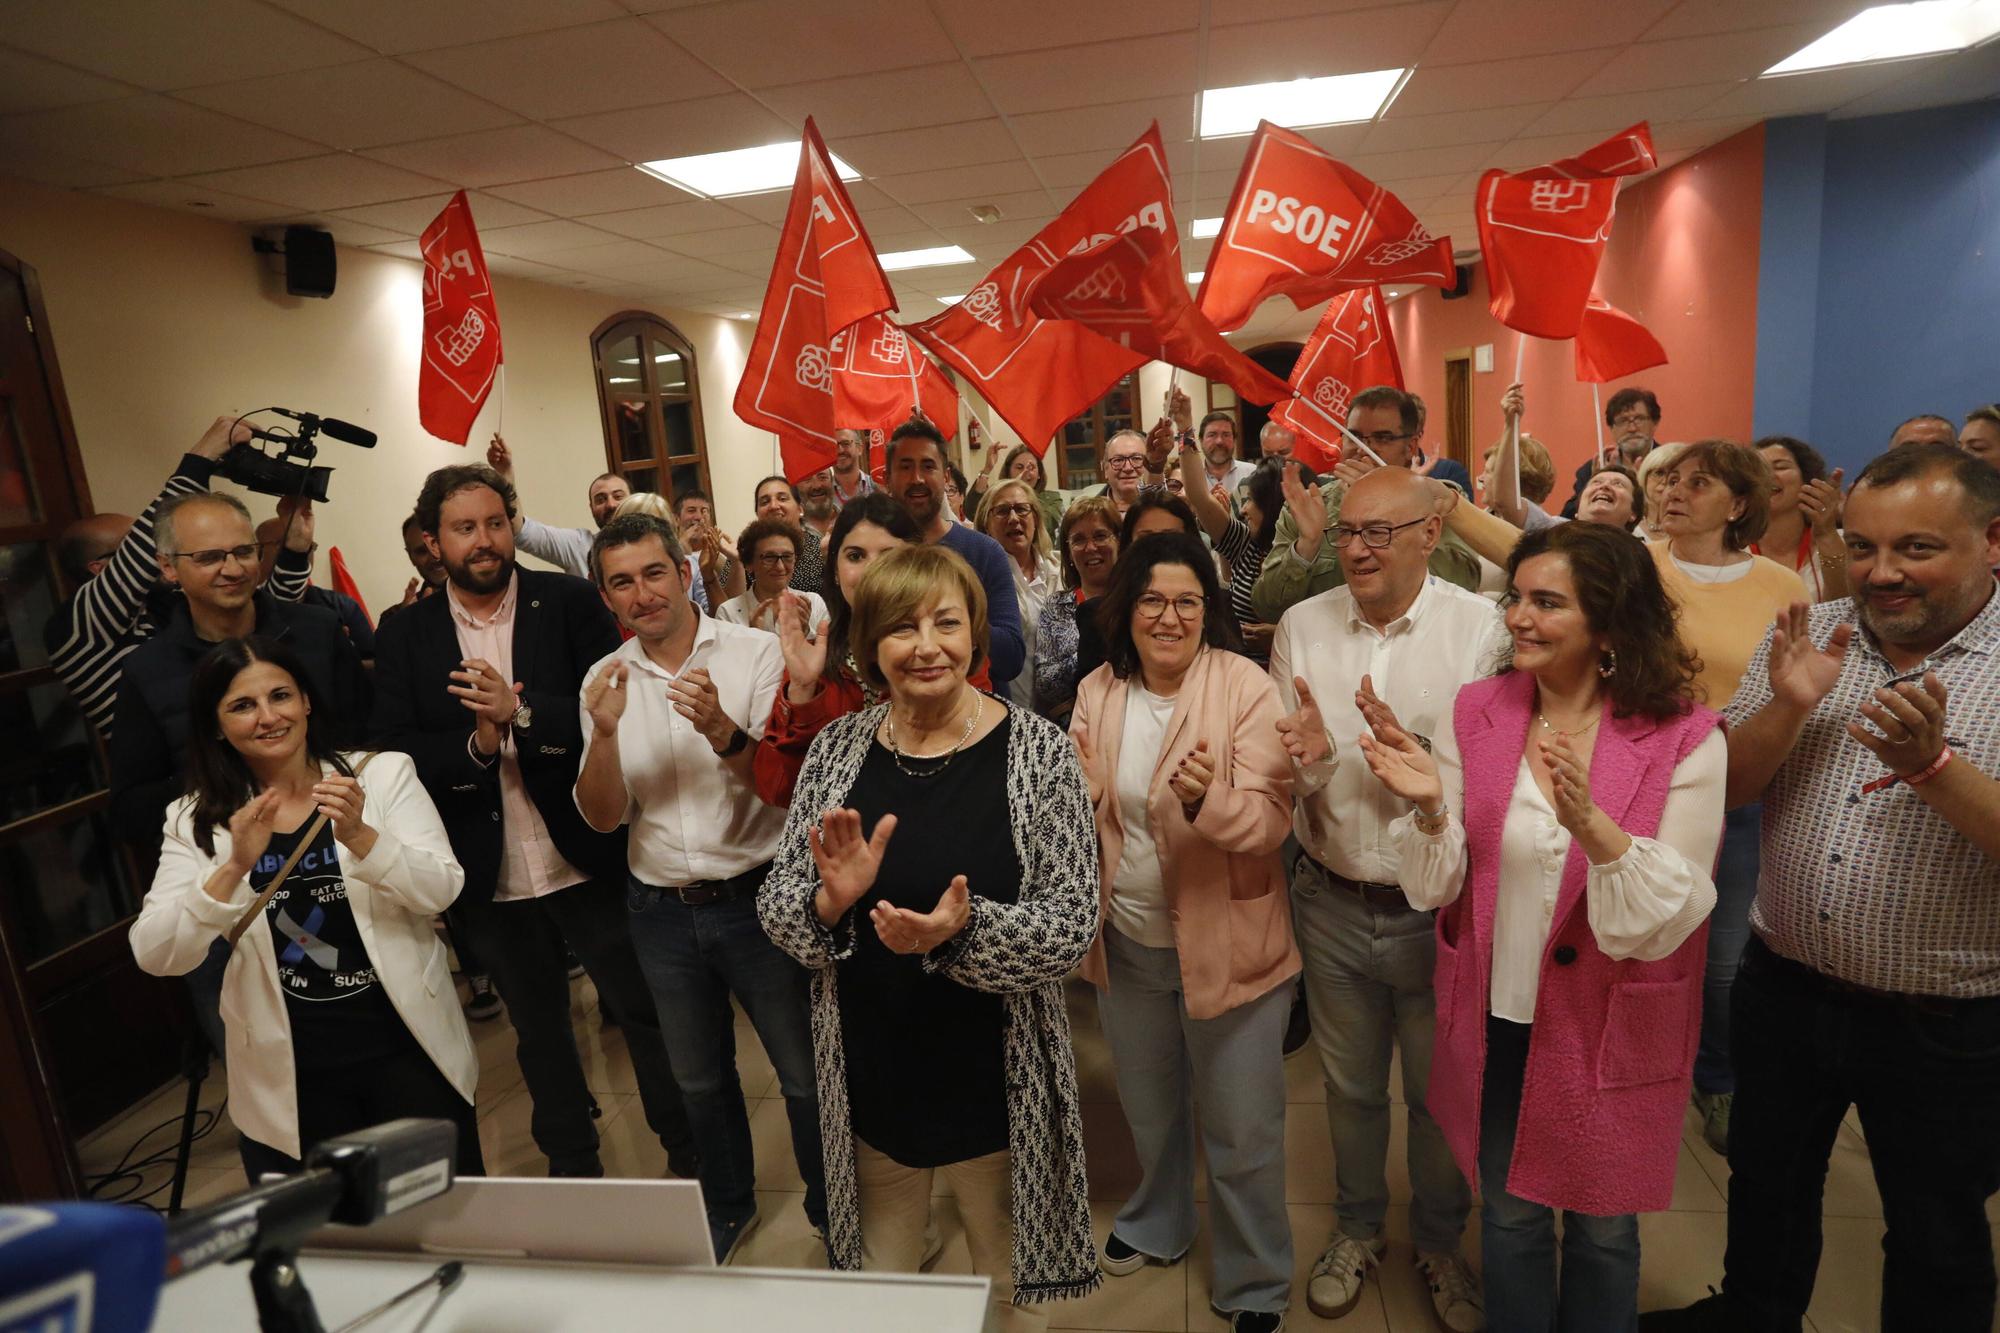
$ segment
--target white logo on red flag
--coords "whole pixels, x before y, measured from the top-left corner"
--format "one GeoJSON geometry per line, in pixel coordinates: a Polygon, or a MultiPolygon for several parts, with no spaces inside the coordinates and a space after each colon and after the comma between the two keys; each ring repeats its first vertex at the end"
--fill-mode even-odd
{"type": "Polygon", "coordinates": [[[1289,381],[1297,395],[1273,409],[1271,417],[1297,434],[1300,460],[1321,471],[1339,462],[1345,440],[1340,428],[1346,423],[1353,397],[1362,389],[1382,384],[1402,388],[1400,365],[1386,321],[1386,312],[1377,287],[1345,292],[1333,299],[1301,353],[1289,381]]]}
{"type": "Polygon", "coordinates": [[[422,233],[424,332],[418,389],[421,424],[432,435],[464,445],[495,380],[502,357],[500,331],[488,273],[465,193],[460,190],[422,233]]]}

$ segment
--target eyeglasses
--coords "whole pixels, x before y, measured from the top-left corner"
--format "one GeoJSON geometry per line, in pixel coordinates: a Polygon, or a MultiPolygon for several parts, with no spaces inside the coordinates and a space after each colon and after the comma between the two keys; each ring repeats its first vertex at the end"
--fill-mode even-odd
{"type": "Polygon", "coordinates": [[[188,560],[199,568],[208,569],[219,567],[226,560],[233,557],[241,564],[247,566],[257,562],[263,550],[277,544],[273,542],[254,542],[229,548],[214,548],[195,551],[175,553],[173,558],[188,560]]]}
{"type": "Polygon", "coordinates": [[[1198,619],[1203,615],[1206,598],[1200,595],[1186,594],[1170,599],[1158,593],[1148,592],[1140,595],[1135,604],[1140,616],[1150,620],[1160,619],[1171,606],[1177,618],[1183,622],[1198,619]]]}
{"type": "Polygon", "coordinates": [[[1426,517],[1421,517],[1398,524],[1374,523],[1358,526],[1337,524],[1329,530],[1336,547],[1346,545],[1357,537],[1370,549],[1384,549],[1390,545],[1396,532],[1428,521],[1426,517]]]}
{"type": "Polygon", "coordinates": [[[760,565],[769,568],[776,568],[796,564],[797,556],[793,553],[777,553],[765,552],[758,555],[756,559],[760,565]]]}
{"type": "Polygon", "coordinates": [[[1101,546],[1116,546],[1118,536],[1114,533],[1100,529],[1094,532],[1074,532],[1067,538],[1067,545],[1072,550],[1078,550],[1101,546]]]}
{"type": "Polygon", "coordinates": [[[1032,516],[1036,510],[1036,506],[1028,503],[1018,502],[994,506],[990,512],[995,516],[1008,518],[1032,516]]]}
{"type": "Polygon", "coordinates": [[[1615,428],[1628,428],[1652,423],[1654,419],[1651,415],[1642,411],[1635,411],[1623,414],[1613,419],[1611,425],[1615,428]]]}
{"type": "Polygon", "coordinates": [[[1389,447],[1400,441],[1414,438],[1414,432],[1401,432],[1378,431],[1365,434],[1357,434],[1356,438],[1373,447],[1389,447]]]}
{"type": "Polygon", "coordinates": [[[1105,466],[1108,471],[1123,472],[1138,471],[1144,469],[1144,455],[1133,455],[1105,459],[1105,466]]]}

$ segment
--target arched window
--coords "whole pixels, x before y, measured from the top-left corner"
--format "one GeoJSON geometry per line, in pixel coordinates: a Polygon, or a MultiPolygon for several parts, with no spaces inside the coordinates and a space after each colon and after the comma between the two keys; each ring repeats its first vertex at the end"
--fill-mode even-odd
{"type": "Polygon", "coordinates": [[[668,323],[644,312],[626,311],[599,325],[591,340],[605,434],[608,470],[623,476],[634,491],[654,491],[669,497],[696,487],[711,495],[694,356],[690,342],[668,323]]]}
{"type": "Polygon", "coordinates": [[[1104,480],[1099,467],[1103,444],[1114,434],[1127,429],[1143,430],[1138,405],[1138,375],[1136,369],[1118,380],[1099,401],[1066,424],[1058,434],[1054,450],[1059,486],[1065,489],[1078,489],[1099,484],[1104,480]]]}

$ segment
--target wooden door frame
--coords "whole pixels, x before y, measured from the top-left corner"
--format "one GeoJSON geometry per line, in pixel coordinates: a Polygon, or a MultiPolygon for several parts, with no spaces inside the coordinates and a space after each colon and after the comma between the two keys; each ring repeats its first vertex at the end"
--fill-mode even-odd
{"type": "Polygon", "coordinates": [[[1481,469],[1473,460],[1478,451],[1473,441],[1472,430],[1472,386],[1476,372],[1474,350],[1469,346],[1446,351],[1443,356],[1446,372],[1446,390],[1444,407],[1446,411],[1443,456],[1457,458],[1476,479],[1481,469]],[[1449,393],[1450,367],[1455,363],[1465,364],[1466,392],[1462,416],[1455,420],[1451,414],[1452,406],[1449,393]],[[1463,442],[1463,457],[1453,450],[1454,434],[1460,435],[1463,442]]]}

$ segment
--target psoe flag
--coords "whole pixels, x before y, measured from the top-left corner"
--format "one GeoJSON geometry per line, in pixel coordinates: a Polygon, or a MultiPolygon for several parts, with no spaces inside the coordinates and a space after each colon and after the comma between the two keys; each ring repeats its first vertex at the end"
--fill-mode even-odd
{"type": "Polygon", "coordinates": [[[899,325],[882,314],[875,313],[832,336],[835,417],[840,427],[867,430],[872,445],[886,440],[887,434],[909,417],[915,405],[950,439],[956,432],[960,396],[946,375],[899,325]]]}
{"type": "Polygon", "coordinates": [[[837,175],[814,123],[807,119],[799,164],[770,279],[733,407],[745,423],[779,435],[786,476],[796,479],[833,465],[833,434],[837,424],[835,407],[833,336],[864,318],[894,307],[894,298],[861,221],[837,175]]]}
{"type": "Polygon", "coordinates": [[[1364,389],[1381,385],[1403,388],[1403,377],[1380,288],[1371,287],[1339,293],[1329,304],[1294,367],[1289,383],[1294,396],[1272,410],[1271,418],[1296,433],[1295,457],[1318,471],[1329,470],[1340,461],[1345,437],[1341,429],[1346,423],[1354,396],[1364,389]]]}
{"type": "Polygon", "coordinates": [[[1452,287],[1457,272],[1449,238],[1433,238],[1397,196],[1291,131],[1261,121],[1248,149],[1196,298],[1200,309],[1221,331],[1240,329],[1268,297],[1284,294],[1302,311],[1339,292],[1391,282],[1452,287]]]}
{"type": "Polygon", "coordinates": [[[1512,174],[1491,169],[1482,176],[1476,195],[1475,216],[1488,273],[1492,315],[1507,327],[1541,338],[1568,339],[1577,336],[1610,233],[1619,177],[1652,169],[1656,161],[1648,127],[1643,121],[1577,156],[1512,174]]]}
{"type": "Polygon", "coordinates": [[[420,423],[434,436],[463,446],[491,389],[502,357],[500,328],[488,270],[464,190],[460,190],[424,230],[419,241],[424,264],[422,353],[419,382],[420,423]]]}
{"type": "Polygon", "coordinates": [[[1668,362],[1663,346],[1637,319],[1613,306],[1594,293],[1588,301],[1573,345],[1577,380],[1601,384],[1668,362]]]}

